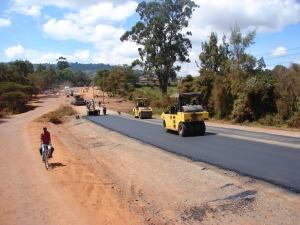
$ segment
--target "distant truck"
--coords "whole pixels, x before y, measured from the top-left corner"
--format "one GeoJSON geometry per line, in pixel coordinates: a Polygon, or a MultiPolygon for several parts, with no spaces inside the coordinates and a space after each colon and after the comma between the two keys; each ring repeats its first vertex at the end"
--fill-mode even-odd
{"type": "Polygon", "coordinates": [[[53,94],[53,90],[46,90],[45,89],[44,94],[53,94]]]}
{"type": "Polygon", "coordinates": [[[86,105],[86,102],[82,96],[83,95],[75,95],[74,98],[74,102],[73,103],[75,106],[79,106],[86,105]]]}
{"type": "Polygon", "coordinates": [[[91,116],[92,115],[96,116],[100,115],[100,109],[96,109],[95,102],[93,101],[88,101],[86,104],[86,106],[87,116],[91,116]]]}

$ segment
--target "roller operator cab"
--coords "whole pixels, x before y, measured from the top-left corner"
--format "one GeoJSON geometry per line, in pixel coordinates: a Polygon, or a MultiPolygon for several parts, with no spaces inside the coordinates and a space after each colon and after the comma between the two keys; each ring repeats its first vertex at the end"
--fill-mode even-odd
{"type": "Polygon", "coordinates": [[[149,103],[148,98],[136,98],[136,105],[133,109],[133,114],[135,118],[144,119],[151,119],[152,117],[152,109],[149,105],[149,103]]]}
{"type": "Polygon", "coordinates": [[[190,93],[176,93],[170,96],[171,102],[173,106],[171,107],[169,111],[162,113],[161,117],[163,120],[163,125],[166,132],[171,131],[176,131],[179,135],[183,137],[188,136],[202,136],[205,134],[206,128],[204,120],[208,120],[209,116],[208,112],[203,110],[202,106],[200,105],[201,99],[201,92],[192,92],[190,93]]]}

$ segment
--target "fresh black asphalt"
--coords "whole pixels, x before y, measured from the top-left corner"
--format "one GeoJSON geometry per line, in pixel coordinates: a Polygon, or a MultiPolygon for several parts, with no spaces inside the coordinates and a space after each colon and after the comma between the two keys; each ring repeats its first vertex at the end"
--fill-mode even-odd
{"type": "Polygon", "coordinates": [[[84,118],[109,129],[116,131],[127,136],[175,154],[187,157],[196,161],[200,161],[239,173],[239,174],[266,181],[300,194],[300,138],[288,137],[284,136],[242,131],[241,130],[207,127],[205,136],[185,137],[181,137],[174,133],[165,132],[162,125],[162,121],[157,119],[145,120],[134,119],[130,117],[110,115],[90,116],[84,118]]]}

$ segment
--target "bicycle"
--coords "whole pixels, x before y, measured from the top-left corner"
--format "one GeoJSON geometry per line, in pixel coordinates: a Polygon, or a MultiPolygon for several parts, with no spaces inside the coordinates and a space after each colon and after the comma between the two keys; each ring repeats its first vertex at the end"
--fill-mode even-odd
{"type": "Polygon", "coordinates": [[[51,150],[52,146],[49,144],[44,144],[44,151],[42,153],[42,160],[45,164],[45,167],[48,171],[49,166],[48,161],[50,153],[51,155],[51,150]]]}

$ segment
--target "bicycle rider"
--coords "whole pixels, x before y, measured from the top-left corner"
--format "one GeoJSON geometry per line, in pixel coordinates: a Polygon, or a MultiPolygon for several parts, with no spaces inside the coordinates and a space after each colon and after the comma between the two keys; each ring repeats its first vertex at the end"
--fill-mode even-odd
{"type": "MultiPolygon", "coordinates": [[[[51,136],[49,131],[47,131],[47,127],[44,126],[43,128],[43,132],[42,132],[40,137],[41,141],[42,152],[44,152],[45,145],[48,144],[46,145],[51,145],[51,136]]],[[[51,146],[51,150],[50,153],[49,158],[52,158],[53,149],[51,146]]]]}

